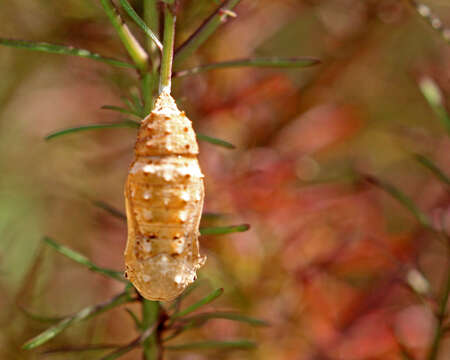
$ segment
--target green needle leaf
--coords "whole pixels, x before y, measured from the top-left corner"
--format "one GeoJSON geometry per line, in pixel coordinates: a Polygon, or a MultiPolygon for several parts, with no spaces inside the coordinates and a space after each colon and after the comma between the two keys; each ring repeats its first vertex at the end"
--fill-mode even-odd
{"type": "Polygon", "coordinates": [[[297,58],[290,58],[286,59],[280,58],[256,58],[240,59],[197,66],[190,69],[182,70],[174,73],[173,77],[180,77],[192,75],[207,71],[219,69],[224,69],[240,67],[252,67],[275,68],[302,68],[317,65],[321,63],[318,59],[307,57],[301,57],[297,58]]]}
{"type": "Polygon", "coordinates": [[[94,272],[100,273],[116,280],[126,283],[128,283],[128,281],[122,277],[122,273],[120,272],[108,269],[102,268],[98,266],[91,262],[88,258],[81,254],[67,247],[57,243],[49,237],[45,237],[44,241],[60,253],[72,260],[86,267],[90,270],[94,272]]]}
{"type": "Polygon", "coordinates": [[[202,299],[192,305],[181,311],[171,316],[172,320],[180,318],[187,315],[188,314],[193,312],[199,308],[210,303],[216,299],[223,294],[224,291],[223,288],[219,288],[214,291],[202,299]]]}
{"type": "Polygon", "coordinates": [[[107,212],[111,215],[121,220],[122,220],[126,221],[127,219],[126,215],[112,206],[102,201],[94,200],[91,201],[94,206],[98,207],[107,212]]]}
{"type": "Polygon", "coordinates": [[[145,33],[146,35],[150,37],[158,48],[162,51],[163,46],[162,45],[158,38],[142,19],[139,16],[132,7],[127,0],[120,0],[121,5],[127,13],[136,23],[145,33]]]}
{"type": "Polygon", "coordinates": [[[59,334],[71,325],[95,316],[120,305],[131,302],[136,301],[136,298],[131,298],[127,292],[124,292],[104,303],[88,307],[85,308],[74,315],[64,319],[54,326],[48,329],[30,340],[23,345],[23,349],[29,350],[37,347],[47,342],[59,334]]]}
{"type": "Polygon", "coordinates": [[[390,195],[400,203],[414,215],[420,224],[428,228],[433,229],[431,222],[428,216],[419,209],[411,199],[402,192],[392,185],[374,177],[369,175],[364,175],[364,179],[369,183],[373,185],[378,187],[390,195]]]}
{"type": "Polygon", "coordinates": [[[46,323],[55,323],[61,321],[62,318],[60,317],[51,317],[35,314],[20,306],[19,305],[19,309],[29,318],[36,321],[46,323]]]}
{"type": "Polygon", "coordinates": [[[197,133],[197,138],[199,141],[203,141],[211,143],[211,144],[219,146],[230,149],[235,149],[236,147],[232,144],[226,141],[216,138],[208,136],[203,134],[197,133]]]}
{"type": "Polygon", "coordinates": [[[83,131],[96,130],[108,129],[113,128],[137,128],[141,125],[137,122],[128,120],[122,122],[107,124],[97,124],[81,126],[69,128],[53,132],[46,136],[44,140],[51,140],[58,137],[83,131]]]}
{"type": "Polygon", "coordinates": [[[176,49],[174,56],[174,67],[178,66],[181,63],[187,58],[196,50],[216,31],[218,27],[226,22],[231,15],[231,11],[241,0],[225,0],[219,8],[205,20],[203,24],[182,44],[176,49]]]}
{"type": "Polygon", "coordinates": [[[415,157],[418,162],[425,167],[431,171],[436,177],[439,180],[443,183],[447,185],[450,185],[450,179],[439,167],[434,164],[431,160],[424,156],[419,154],[415,154],[415,157]]]}
{"type": "Polygon", "coordinates": [[[210,227],[200,228],[200,231],[201,235],[223,235],[231,233],[248,231],[250,229],[250,225],[246,224],[242,224],[242,225],[231,226],[217,227],[210,227]]]}
{"type": "MultiPolygon", "coordinates": [[[[116,128],[136,128],[136,129],[140,127],[140,123],[136,121],[127,120],[121,122],[106,124],[97,124],[89,125],[74,127],[56,131],[51,133],[45,137],[45,140],[51,140],[58,137],[83,131],[98,130],[116,128]]],[[[233,145],[223,140],[211,137],[201,134],[197,134],[198,141],[205,141],[215,145],[220,146],[231,149],[235,148],[233,145]]]]}
{"type": "Polygon", "coordinates": [[[167,346],[164,348],[171,351],[200,350],[215,349],[252,349],[258,346],[254,342],[247,340],[237,340],[233,341],[215,341],[195,342],[177,345],[167,346]]]}
{"type": "Polygon", "coordinates": [[[447,132],[450,133],[450,117],[444,105],[443,95],[441,90],[436,82],[432,78],[428,77],[423,77],[419,82],[419,87],[423,95],[427,101],[430,106],[446,128],[447,132]]]}
{"type": "Polygon", "coordinates": [[[141,329],[141,325],[142,325],[136,314],[130,309],[126,308],[126,312],[129,314],[133,321],[137,330],[141,329]]]}
{"type": "Polygon", "coordinates": [[[116,106],[109,105],[105,105],[100,108],[102,109],[109,110],[119,112],[124,114],[131,115],[135,116],[141,119],[141,115],[137,112],[124,108],[116,106]]]}
{"type": "Polygon", "coordinates": [[[70,46],[59,45],[42,42],[34,42],[19,40],[8,39],[0,38],[0,45],[2,45],[36,51],[58,54],[77,56],[87,58],[106,63],[112,65],[120,67],[129,68],[135,68],[136,66],[132,64],[119,60],[103,56],[99,54],[91,52],[85,49],[81,49],[70,46]]]}
{"type": "Polygon", "coordinates": [[[192,316],[192,317],[182,319],[188,323],[195,323],[197,326],[202,325],[207,321],[213,319],[225,319],[240,322],[247,323],[254,326],[269,326],[269,324],[265,321],[258,319],[231,312],[210,312],[208,313],[204,313],[192,316]]]}
{"type": "Polygon", "coordinates": [[[100,359],[102,360],[114,360],[129,352],[138,346],[144,343],[154,332],[158,324],[159,323],[155,323],[155,324],[143,332],[139,337],[128,344],[105,356],[100,359]]]}

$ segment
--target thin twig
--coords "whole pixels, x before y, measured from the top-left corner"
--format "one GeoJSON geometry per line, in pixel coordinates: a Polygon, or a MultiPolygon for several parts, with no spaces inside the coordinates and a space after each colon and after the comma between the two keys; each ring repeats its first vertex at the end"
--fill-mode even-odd
{"type": "Polygon", "coordinates": [[[435,332],[431,347],[427,359],[430,360],[436,360],[438,356],[439,348],[440,343],[444,334],[444,324],[446,316],[446,312],[450,291],[450,267],[448,264],[446,282],[440,302],[438,311],[436,315],[437,321],[435,332]]]}
{"type": "Polygon", "coordinates": [[[174,43],[175,27],[176,17],[173,11],[169,5],[164,4],[164,29],[163,50],[162,61],[161,65],[160,78],[160,84],[159,91],[160,93],[164,92],[171,93],[172,66],[174,53],[174,43]]]}
{"type": "Polygon", "coordinates": [[[207,18],[199,28],[182,44],[175,51],[174,63],[175,67],[181,63],[187,58],[205,42],[217,29],[221,25],[225,23],[232,14],[231,11],[241,0],[225,0],[217,10],[207,18]]]}
{"type": "Polygon", "coordinates": [[[117,33],[125,47],[128,53],[142,74],[146,73],[148,66],[148,55],[133,35],[123,20],[119,13],[117,9],[110,0],[101,0],[101,3],[111,23],[116,30],[117,33]]]}

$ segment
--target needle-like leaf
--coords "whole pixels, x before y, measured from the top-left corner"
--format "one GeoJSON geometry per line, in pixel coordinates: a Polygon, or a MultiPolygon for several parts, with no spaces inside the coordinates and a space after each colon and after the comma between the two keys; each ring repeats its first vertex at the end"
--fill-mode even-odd
{"type": "Polygon", "coordinates": [[[181,311],[172,315],[170,320],[174,320],[182,317],[195,311],[201,307],[205,305],[210,303],[222,295],[224,291],[222,288],[219,288],[214,291],[208,295],[192,305],[181,311]]]}
{"type": "MultiPolygon", "coordinates": [[[[98,130],[117,128],[136,128],[136,129],[140,127],[140,122],[130,120],[126,120],[121,122],[106,124],[96,124],[80,126],[65,129],[56,131],[51,133],[45,137],[45,140],[51,140],[58,137],[83,131],[98,130]]],[[[215,145],[231,149],[235,146],[223,140],[215,138],[201,134],[197,134],[198,140],[208,142],[215,145]]]]}
{"type": "Polygon", "coordinates": [[[126,215],[122,212],[118,210],[112,206],[102,201],[97,200],[93,200],[91,201],[94,206],[98,207],[107,212],[118,219],[126,221],[127,219],[126,215]]]}
{"type": "Polygon", "coordinates": [[[236,147],[232,144],[226,141],[216,138],[208,136],[203,134],[197,133],[197,138],[198,140],[208,142],[214,145],[220,146],[229,149],[235,149],[236,147]]]}
{"type": "Polygon", "coordinates": [[[158,48],[162,51],[162,45],[159,39],[143,20],[136,12],[127,0],[119,0],[121,5],[123,8],[127,13],[136,23],[144,32],[146,35],[150,37],[158,48]]]}
{"type": "Polygon", "coordinates": [[[234,341],[213,341],[195,342],[183,344],[167,346],[164,348],[170,351],[200,350],[217,349],[252,349],[258,346],[254,342],[247,340],[236,340],[234,341]]]}
{"type": "Polygon", "coordinates": [[[241,322],[249,324],[255,326],[269,326],[269,324],[262,320],[242,315],[238,313],[230,312],[207,312],[209,313],[204,313],[192,316],[193,317],[184,318],[183,321],[190,323],[194,323],[198,326],[203,324],[207,321],[213,319],[225,319],[233,321],[241,322]]]}
{"type": "Polygon", "coordinates": [[[139,337],[132,341],[128,344],[105,356],[100,359],[102,360],[114,360],[129,352],[138,346],[144,343],[154,332],[158,324],[159,323],[155,323],[155,324],[143,332],[139,337]]]}
{"type": "Polygon", "coordinates": [[[256,58],[240,59],[228,61],[214,63],[202,65],[188,69],[179,71],[173,74],[174,77],[180,77],[192,75],[207,71],[219,69],[225,69],[241,67],[251,67],[274,68],[299,68],[310,67],[322,63],[318,59],[307,57],[300,57],[298,58],[256,58]]]}
{"type": "Polygon", "coordinates": [[[443,183],[447,185],[450,185],[450,178],[437,166],[428,158],[420,154],[416,154],[415,157],[418,162],[432,172],[436,177],[439,180],[443,183]]]}
{"type": "Polygon", "coordinates": [[[215,227],[208,227],[200,228],[200,231],[201,235],[223,235],[231,233],[248,231],[250,229],[250,225],[246,224],[242,224],[242,225],[231,226],[215,227]]]}
{"type": "Polygon", "coordinates": [[[26,342],[23,346],[24,349],[29,350],[37,347],[47,342],[59,334],[71,325],[100,314],[108,310],[126,303],[136,301],[136,298],[131,298],[128,292],[124,292],[104,303],[88,307],[85,308],[74,315],[64,319],[54,326],[46,330],[37,336],[26,342]]]}
{"type": "Polygon", "coordinates": [[[105,105],[100,108],[102,109],[114,111],[125,114],[135,116],[141,119],[141,115],[139,113],[132,110],[116,106],[110,105],[105,105]]]}
{"type": "Polygon", "coordinates": [[[136,314],[130,309],[126,308],[125,311],[129,314],[133,321],[137,330],[141,329],[141,325],[142,325],[136,314]]]}
{"type": "Polygon", "coordinates": [[[57,243],[49,237],[45,237],[44,240],[45,242],[60,253],[72,260],[86,267],[90,270],[94,272],[100,273],[116,280],[126,283],[129,282],[125,279],[124,279],[121,272],[116,271],[99,267],[93,263],[85,256],[67,247],[57,243]]]}
{"type": "Polygon", "coordinates": [[[56,131],[51,133],[45,137],[45,140],[51,140],[58,137],[79,132],[93,130],[99,130],[115,128],[137,128],[140,126],[138,122],[128,120],[120,122],[107,124],[96,124],[81,126],[74,127],[56,131]]]}
{"type": "Polygon", "coordinates": [[[35,42],[11,39],[0,38],[0,45],[12,47],[25,49],[35,51],[59,54],[77,56],[87,58],[106,63],[112,65],[120,67],[129,68],[135,68],[136,66],[132,64],[116,59],[103,56],[85,49],[81,49],[70,46],[59,45],[42,42],[35,42]]]}
{"type": "Polygon", "coordinates": [[[422,226],[432,229],[431,221],[428,216],[419,209],[411,199],[398,189],[392,185],[377,178],[373,176],[368,175],[364,175],[364,180],[371,184],[376,186],[384,191],[390,195],[395,199],[413,214],[422,226]]]}
{"type": "Polygon", "coordinates": [[[428,103],[440,120],[445,127],[448,133],[450,134],[450,116],[447,111],[444,105],[444,97],[442,92],[435,80],[429,77],[423,77],[419,82],[419,87],[423,95],[428,103]]]}
{"type": "Polygon", "coordinates": [[[221,25],[225,23],[232,13],[231,11],[241,0],[225,0],[217,10],[207,18],[199,28],[182,44],[175,50],[174,61],[174,67],[176,67],[180,64],[202,45],[217,29],[221,25]]]}
{"type": "Polygon", "coordinates": [[[29,318],[36,321],[46,323],[55,323],[59,321],[63,318],[59,317],[51,317],[35,314],[20,306],[19,305],[20,310],[29,318]]]}

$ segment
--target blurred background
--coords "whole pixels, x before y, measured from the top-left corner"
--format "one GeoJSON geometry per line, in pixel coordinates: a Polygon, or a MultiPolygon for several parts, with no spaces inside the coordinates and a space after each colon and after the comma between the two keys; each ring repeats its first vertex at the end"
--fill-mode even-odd
{"type": "MultiPolygon", "coordinates": [[[[433,312],[449,266],[445,246],[432,232],[424,230],[407,210],[384,192],[362,180],[360,174],[369,174],[392,184],[413,199],[417,206],[450,232],[450,197],[447,189],[412,157],[413,152],[426,155],[446,173],[450,173],[450,143],[444,128],[417,86],[424,77],[433,78],[447,99],[450,92],[450,49],[447,43],[404,0],[243,0],[235,10],[239,16],[225,24],[182,68],[212,62],[254,56],[315,56],[323,63],[310,69],[271,70],[250,68],[219,70],[174,80],[174,95],[180,108],[186,111],[197,131],[235,143],[236,150],[227,150],[202,142],[200,160],[207,181],[205,211],[221,215],[203,221],[205,226],[244,223],[252,224],[249,232],[218,237],[201,237],[201,249],[209,258],[199,277],[200,284],[191,302],[221,286],[226,292],[211,308],[233,310],[270,321],[271,327],[256,329],[223,320],[210,321],[203,327],[180,336],[180,340],[251,338],[259,344],[255,351],[167,353],[167,359],[355,359],[425,359],[437,324],[433,312]]],[[[28,352],[19,349],[24,342],[49,326],[27,313],[57,318],[105,300],[122,290],[120,284],[75,264],[42,243],[44,234],[84,254],[97,264],[122,271],[127,224],[92,204],[100,200],[124,211],[123,186],[131,159],[136,132],[132,129],[114,129],[79,133],[45,142],[44,135],[66,127],[116,121],[124,117],[99,107],[106,105],[124,106],[121,97],[138,92],[138,81],[134,72],[83,59],[0,47],[0,359],[43,359],[42,349],[28,352]]],[[[0,2],[0,37],[69,44],[126,60],[126,55],[97,0],[4,0],[0,2]]],[[[70,328],[43,349],[97,343],[125,343],[135,337],[134,323],[122,307],[70,328]]],[[[185,40],[220,3],[212,0],[184,0],[178,18],[177,44],[185,40]]],[[[446,0],[423,0],[445,23],[450,25],[450,3],[446,0]]],[[[95,359],[93,354],[44,355],[50,359],[95,359]]],[[[438,359],[450,358],[450,342],[443,336],[438,359]]],[[[138,359],[138,350],[123,359],[138,359]]],[[[142,1],[132,2],[139,12],[142,1]]]]}

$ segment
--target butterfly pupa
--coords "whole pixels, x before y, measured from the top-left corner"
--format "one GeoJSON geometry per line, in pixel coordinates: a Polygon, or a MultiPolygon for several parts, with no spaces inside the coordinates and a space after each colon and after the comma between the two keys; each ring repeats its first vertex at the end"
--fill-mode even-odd
{"type": "Polygon", "coordinates": [[[128,230],[128,236],[125,255],[126,276],[144,298],[151,300],[170,301],[180,295],[186,287],[196,279],[196,272],[207,259],[199,254],[199,225],[203,207],[204,193],[203,177],[197,157],[199,151],[195,134],[190,121],[183,112],[179,110],[170,94],[163,92],[157,100],[153,111],[142,122],[139,130],[135,147],[135,158],[130,166],[125,187],[125,195],[128,230]]]}

